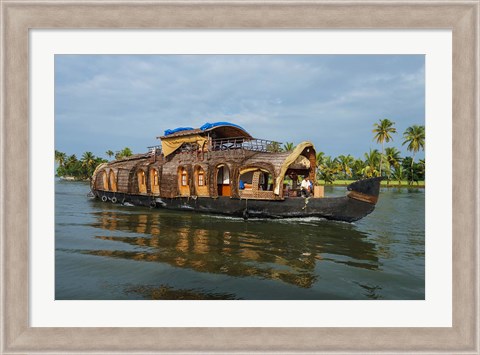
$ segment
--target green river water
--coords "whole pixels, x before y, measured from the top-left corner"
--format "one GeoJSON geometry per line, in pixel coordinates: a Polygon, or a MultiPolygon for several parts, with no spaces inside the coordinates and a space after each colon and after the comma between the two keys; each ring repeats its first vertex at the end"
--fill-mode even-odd
{"type": "MultiPolygon", "coordinates": [[[[372,214],[353,224],[328,221],[316,218],[273,220],[247,220],[210,215],[126,206],[88,199],[89,183],[55,180],[55,296],[57,300],[113,300],[136,299],[241,300],[350,300],[367,299],[416,300],[425,298],[425,194],[423,189],[382,189],[377,207],[372,214]]],[[[344,195],[347,190],[343,187],[326,187],[326,196],[344,195]]]]}

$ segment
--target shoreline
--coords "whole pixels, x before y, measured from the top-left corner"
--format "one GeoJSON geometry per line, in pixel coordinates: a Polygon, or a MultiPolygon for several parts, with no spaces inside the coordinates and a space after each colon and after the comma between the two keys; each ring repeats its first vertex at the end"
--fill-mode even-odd
{"type": "MultiPolygon", "coordinates": [[[[416,188],[424,189],[425,187],[425,182],[420,180],[418,184],[415,182],[411,185],[408,184],[408,181],[402,181],[400,185],[399,186],[398,181],[390,181],[388,185],[386,181],[382,181],[380,187],[383,188],[416,188]]],[[[324,180],[318,180],[319,184],[324,187],[333,186],[345,187],[358,180],[341,180],[335,181],[332,183],[327,183],[326,184],[324,180]]]]}
{"type": "Polygon", "coordinates": [[[91,180],[89,179],[84,179],[78,178],[71,176],[60,176],[56,175],[54,176],[64,181],[68,181],[77,182],[81,181],[82,182],[88,182],[91,180]]]}

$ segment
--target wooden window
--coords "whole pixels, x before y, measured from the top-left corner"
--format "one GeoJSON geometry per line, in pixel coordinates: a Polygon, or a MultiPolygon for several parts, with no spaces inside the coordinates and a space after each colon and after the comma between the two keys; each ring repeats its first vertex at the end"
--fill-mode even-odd
{"type": "Polygon", "coordinates": [[[154,171],[154,185],[157,186],[158,186],[158,172],[156,171],[154,171]]]}
{"type": "Polygon", "coordinates": [[[201,169],[198,175],[198,186],[204,186],[204,173],[201,169]]]}

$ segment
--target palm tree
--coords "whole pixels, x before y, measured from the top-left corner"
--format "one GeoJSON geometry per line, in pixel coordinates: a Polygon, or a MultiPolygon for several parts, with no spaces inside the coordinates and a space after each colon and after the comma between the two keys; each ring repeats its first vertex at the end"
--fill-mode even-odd
{"type": "Polygon", "coordinates": [[[115,153],[111,150],[107,150],[106,153],[106,154],[111,160],[112,155],[113,157],[115,153]]]}
{"type": "Polygon", "coordinates": [[[392,169],[396,167],[400,164],[401,160],[400,152],[397,148],[393,147],[388,147],[386,148],[385,149],[385,154],[387,165],[388,163],[387,178],[388,178],[387,183],[388,184],[391,175],[392,169]]]}
{"type": "Polygon", "coordinates": [[[320,152],[316,153],[316,173],[317,179],[321,179],[321,168],[323,164],[324,160],[325,154],[324,152],[320,152]]]}
{"type": "Polygon", "coordinates": [[[344,177],[346,180],[347,178],[347,176],[351,176],[352,174],[351,167],[354,161],[354,158],[350,155],[344,156],[346,155],[341,155],[337,158],[342,171],[343,171],[344,177]]]}
{"type": "Polygon", "coordinates": [[[92,152],[85,152],[82,156],[81,160],[82,164],[82,167],[85,168],[85,177],[91,177],[95,168],[96,158],[92,152]]]}
{"type": "Polygon", "coordinates": [[[63,165],[62,174],[58,175],[65,176],[73,176],[77,177],[79,171],[78,167],[82,165],[81,164],[78,160],[75,154],[71,154],[73,155],[68,156],[65,161],[63,165]]]}
{"type": "Polygon", "coordinates": [[[339,164],[337,158],[333,159],[329,156],[328,156],[326,157],[325,157],[322,165],[321,166],[320,174],[321,178],[326,182],[324,183],[331,183],[335,180],[335,176],[338,172],[339,168],[339,164]]]}
{"type": "Polygon", "coordinates": [[[384,118],[383,120],[379,120],[380,123],[375,123],[374,128],[372,132],[375,133],[374,139],[378,143],[382,143],[382,148],[380,160],[380,165],[379,176],[381,176],[382,170],[382,166],[384,147],[384,142],[389,142],[393,139],[391,135],[392,133],[396,133],[396,129],[392,126],[396,123],[384,118]]]}
{"type": "Polygon", "coordinates": [[[293,151],[294,149],[294,144],[291,142],[287,142],[285,143],[284,143],[283,147],[283,151],[288,152],[293,151]]]}
{"type": "Polygon", "coordinates": [[[402,165],[398,164],[394,169],[393,174],[394,179],[398,181],[398,186],[402,185],[401,184],[401,181],[405,179],[404,169],[403,169],[402,165]]]}
{"type": "Polygon", "coordinates": [[[70,165],[74,164],[78,162],[78,160],[75,154],[73,154],[69,156],[68,157],[66,160],[65,165],[70,165]]]}
{"type": "Polygon", "coordinates": [[[131,149],[127,147],[126,147],[121,151],[122,155],[122,156],[127,157],[131,156],[133,153],[131,149]]]}
{"type": "Polygon", "coordinates": [[[130,148],[126,147],[125,148],[115,154],[115,159],[120,159],[128,157],[132,155],[133,154],[130,148]]]}
{"type": "Polygon", "coordinates": [[[55,160],[59,165],[60,167],[64,167],[63,166],[65,162],[67,157],[65,153],[55,150],[55,160]]]}
{"type": "Polygon", "coordinates": [[[390,167],[394,167],[399,165],[402,159],[401,160],[400,152],[397,148],[393,147],[389,147],[385,148],[385,154],[386,160],[390,167]]]}
{"type": "Polygon", "coordinates": [[[325,153],[323,152],[317,152],[316,155],[316,166],[319,167],[323,164],[325,156],[325,153]]]}
{"type": "Polygon", "coordinates": [[[268,152],[272,152],[274,153],[283,151],[280,145],[280,143],[276,142],[272,142],[268,144],[266,148],[268,152]]]}
{"type": "Polygon", "coordinates": [[[359,179],[363,177],[363,171],[365,167],[365,164],[363,160],[361,159],[355,159],[352,165],[352,177],[355,179],[359,179]]]}
{"type": "Polygon", "coordinates": [[[365,160],[365,166],[362,172],[364,177],[368,177],[369,178],[375,176],[380,176],[379,171],[376,169],[379,164],[380,159],[381,161],[381,156],[380,151],[379,153],[377,149],[372,150],[371,148],[369,152],[364,154],[365,160]]]}
{"type": "Polygon", "coordinates": [[[425,179],[425,159],[420,159],[419,161],[418,172],[420,176],[420,179],[425,179]]]}
{"type": "Polygon", "coordinates": [[[423,126],[414,125],[407,128],[403,135],[404,141],[401,145],[404,145],[408,143],[407,150],[413,152],[413,156],[411,164],[411,173],[412,179],[411,183],[413,184],[413,166],[415,158],[415,154],[420,150],[424,150],[425,144],[425,127],[423,126]]]}

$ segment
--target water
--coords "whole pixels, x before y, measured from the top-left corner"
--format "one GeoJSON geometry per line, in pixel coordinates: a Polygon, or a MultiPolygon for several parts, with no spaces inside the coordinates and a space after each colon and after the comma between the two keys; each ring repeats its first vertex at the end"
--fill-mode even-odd
{"type": "MultiPolygon", "coordinates": [[[[419,189],[382,189],[378,206],[372,214],[353,224],[316,219],[249,220],[120,205],[92,200],[87,197],[89,190],[88,183],[56,180],[55,271],[56,299],[88,300],[155,299],[305,300],[374,299],[405,300],[425,298],[424,190],[419,189]]],[[[326,194],[332,196],[345,194],[345,188],[326,187],[326,194]]]]}

